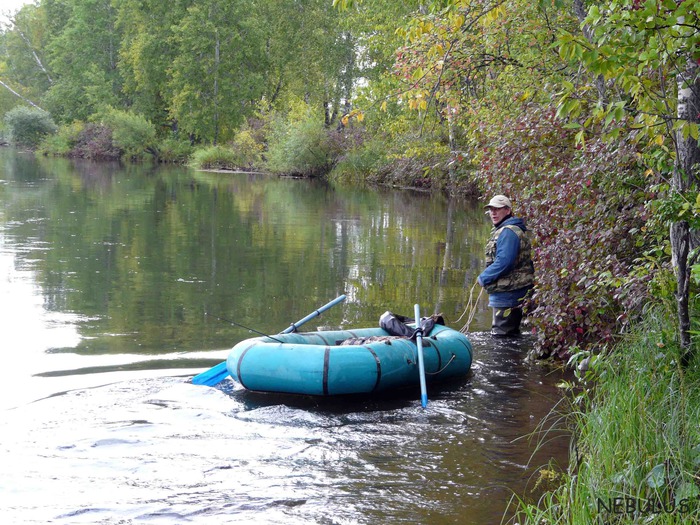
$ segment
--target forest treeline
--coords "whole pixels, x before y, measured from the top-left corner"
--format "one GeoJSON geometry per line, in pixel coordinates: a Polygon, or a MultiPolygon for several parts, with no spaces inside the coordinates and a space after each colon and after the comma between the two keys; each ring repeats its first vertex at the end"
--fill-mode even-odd
{"type": "Polygon", "coordinates": [[[700,36],[697,1],[651,0],[590,1],[586,0],[294,0],[38,0],[15,13],[0,35],[0,105],[6,138],[49,155],[189,162],[201,167],[246,169],[482,195],[508,194],[535,234],[536,289],[527,309],[537,340],[534,356],[582,359],[615,343],[652,301],[668,305],[686,361],[693,357],[695,281],[699,276],[693,235],[700,207],[697,189],[700,36]]]}

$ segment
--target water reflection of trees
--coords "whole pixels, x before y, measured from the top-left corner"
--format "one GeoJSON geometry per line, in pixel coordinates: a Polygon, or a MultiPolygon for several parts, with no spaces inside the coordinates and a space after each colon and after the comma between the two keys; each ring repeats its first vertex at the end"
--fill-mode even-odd
{"type": "Polygon", "coordinates": [[[40,159],[10,168],[17,185],[12,196],[6,196],[9,219],[16,216],[22,224],[14,228],[34,259],[49,309],[79,313],[89,320],[82,324],[82,352],[152,352],[224,348],[251,334],[215,319],[217,315],[269,333],[280,331],[296,319],[344,292],[349,300],[325,314],[318,323],[349,326],[374,325],[386,309],[410,314],[418,301],[423,312],[442,311],[448,320],[458,318],[465,301],[465,282],[472,282],[481,265],[481,254],[488,230],[478,209],[462,202],[417,193],[339,188],[317,181],[293,180],[257,175],[200,173],[188,169],[47,159],[40,159]],[[42,189],[23,194],[21,209],[13,204],[27,180],[35,180],[42,189]],[[41,226],[30,221],[29,214],[45,218],[41,226]]]}

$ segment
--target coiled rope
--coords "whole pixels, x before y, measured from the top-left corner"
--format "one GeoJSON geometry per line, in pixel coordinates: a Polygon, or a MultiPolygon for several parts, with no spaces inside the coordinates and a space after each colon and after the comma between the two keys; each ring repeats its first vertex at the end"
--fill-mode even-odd
{"type": "Polygon", "coordinates": [[[479,301],[483,293],[483,288],[479,286],[480,290],[478,296],[474,300],[474,290],[477,285],[478,287],[478,282],[475,282],[470,291],[468,301],[464,311],[460,317],[456,322],[460,322],[465,315],[467,315],[467,319],[465,324],[459,331],[462,333],[468,333],[470,325],[476,313],[479,301]]]}

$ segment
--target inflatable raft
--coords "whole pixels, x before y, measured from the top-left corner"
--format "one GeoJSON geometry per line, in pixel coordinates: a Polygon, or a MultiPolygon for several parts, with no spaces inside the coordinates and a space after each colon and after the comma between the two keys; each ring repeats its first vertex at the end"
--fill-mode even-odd
{"type": "MultiPolygon", "coordinates": [[[[365,328],[354,330],[305,332],[291,333],[247,339],[234,346],[225,364],[233,379],[249,390],[257,391],[326,396],[349,394],[363,394],[419,385],[418,349],[414,338],[392,336],[381,328],[365,328]]],[[[437,323],[428,335],[422,337],[425,376],[428,383],[466,375],[470,369],[472,361],[472,347],[466,335],[437,323]]]]}

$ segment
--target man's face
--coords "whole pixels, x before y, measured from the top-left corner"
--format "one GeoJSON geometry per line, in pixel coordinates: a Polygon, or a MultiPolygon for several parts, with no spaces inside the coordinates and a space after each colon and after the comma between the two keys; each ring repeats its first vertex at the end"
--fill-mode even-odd
{"type": "Polygon", "coordinates": [[[488,212],[489,215],[493,224],[495,225],[501,222],[510,212],[510,208],[506,207],[498,208],[493,207],[489,207],[488,212]]]}

